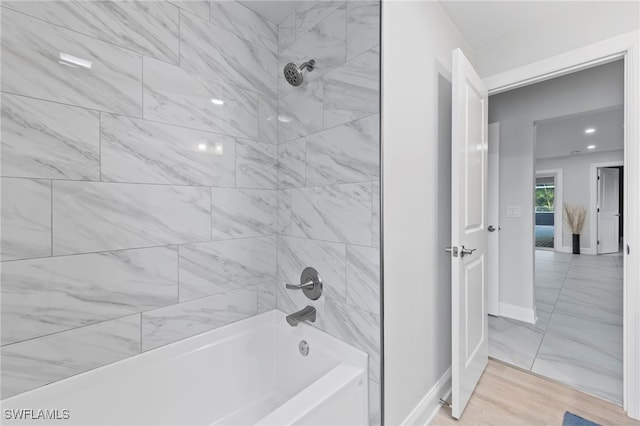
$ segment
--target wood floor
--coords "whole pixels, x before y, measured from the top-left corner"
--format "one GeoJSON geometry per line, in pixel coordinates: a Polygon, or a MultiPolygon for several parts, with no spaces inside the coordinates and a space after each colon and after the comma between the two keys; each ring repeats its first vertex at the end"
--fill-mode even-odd
{"type": "Polygon", "coordinates": [[[638,421],[628,418],[619,406],[591,396],[570,388],[498,362],[491,359],[461,419],[457,421],[450,416],[451,410],[447,407],[442,408],[430,425],[454,425],[458,426],[471,425],[551,425],[558,426],[562,425],[563,415],[567,411],[602,425],[640,425],[638,421]]]}

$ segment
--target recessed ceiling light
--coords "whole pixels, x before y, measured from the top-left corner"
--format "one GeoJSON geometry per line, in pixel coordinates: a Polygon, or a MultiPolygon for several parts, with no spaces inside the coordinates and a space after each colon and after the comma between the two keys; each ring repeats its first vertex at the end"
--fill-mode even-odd
{"type": "Polygon", "coordinates": [[[291,121],[291,118],[285,115],[279,115],[277,119],[278,119],[279,122],[287,123],[291,121]]]}
{"type": "Polygon", "coordinates": [[[588,128],[586,129],[585,130],[585,134],[591,134],[595,132],[597,130],[594,128],[588,128]]]}
{"type": "Polygon", "coordinates": [[[588,144],[587,149],[592,150],[596,148],[596,145],[589,145],[588,144]]]}
{"type": "Polygon", "coordinates": [[[199,143],[201,144],[198,144],[198,150],[201,151],[207,151],[207,144],[203,143],[199,143]]]}
{"type": "Polygon", "coordinates": [[[70,65],[72,64],[81,67],[89,69],[92,67],[92,61],[87,60],[80,58],[61,52],[59,52],[60,61],[58,62],[64,65],[70,65]]]}
{"type": "Polygon", "coordinates": [[[216,105],[223,105],[224,103],[224,101],[223,100],[215,99],[211,99],[211,102],[216,105]]]}

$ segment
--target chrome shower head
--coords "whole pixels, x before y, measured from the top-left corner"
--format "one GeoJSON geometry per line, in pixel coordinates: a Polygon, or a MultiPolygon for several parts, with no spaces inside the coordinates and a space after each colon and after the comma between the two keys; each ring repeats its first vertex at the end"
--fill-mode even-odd
{"type": "Polygon", "coordinates": [[[299,66],[294,63],[288,63],[284,68],[284,76],[288,83],[295,87],[300,86],[303,82],[303,75],[302,71],[306,68],[310,73],[315,67],[315,60],[312,59],[304,63],[299,66]]]}

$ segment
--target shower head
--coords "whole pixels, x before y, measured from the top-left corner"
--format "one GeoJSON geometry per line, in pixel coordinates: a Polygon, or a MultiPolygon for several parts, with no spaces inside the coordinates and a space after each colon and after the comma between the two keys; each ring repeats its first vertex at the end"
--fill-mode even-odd
{"type": "Polygon", "coordinates": [[[305,62],[299,66],[294,63],[288,63],[284,68],[284,76],[288,83],[295,87],[300,86],[303,82],[303,75],[302,71],[306,68],[310,73],[315,67],[315,60],[312,59],[306,62],[305,62]]]}

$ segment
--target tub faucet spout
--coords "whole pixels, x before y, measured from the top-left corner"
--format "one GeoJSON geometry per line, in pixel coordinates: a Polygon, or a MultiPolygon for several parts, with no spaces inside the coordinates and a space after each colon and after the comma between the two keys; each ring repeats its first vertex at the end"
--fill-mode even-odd
{"type": "Polygon", "coordinates": [[[289,315],[286,317],[286,321],[293,327],[297,326],[299,322],[306,321],[316,322],[316,309],[311,306],[307,306],[299,311],[289,315]]]}

